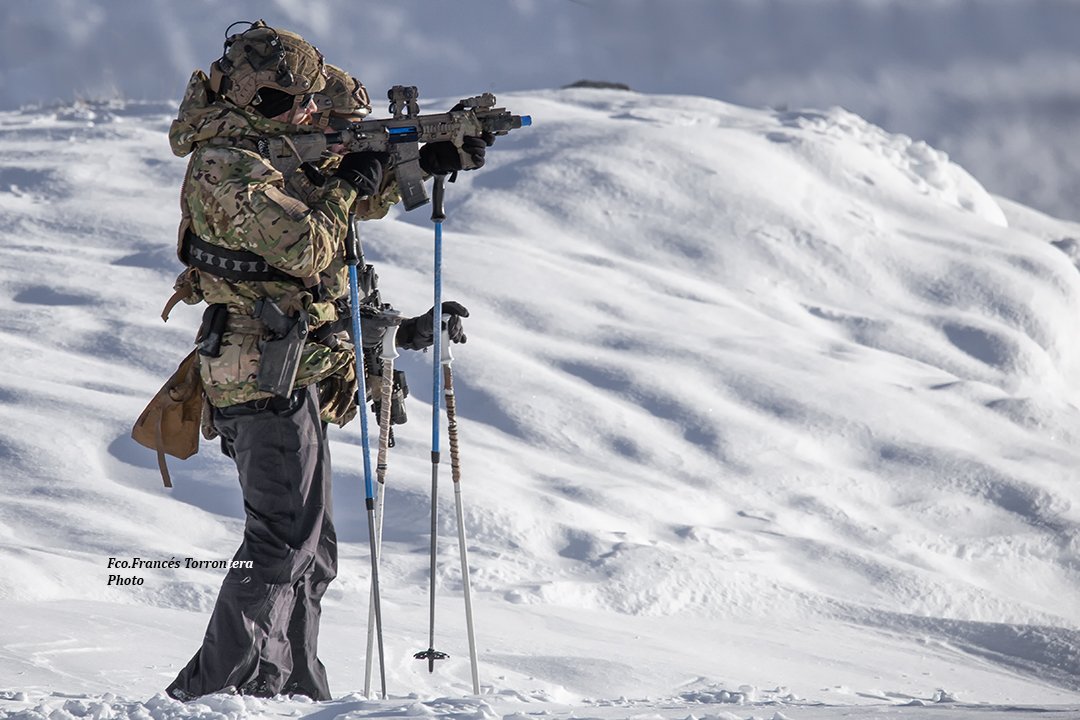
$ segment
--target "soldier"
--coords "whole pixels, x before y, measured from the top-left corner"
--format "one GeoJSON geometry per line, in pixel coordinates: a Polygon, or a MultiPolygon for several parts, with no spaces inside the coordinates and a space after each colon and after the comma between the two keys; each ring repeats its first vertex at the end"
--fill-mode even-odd
{"type": "MultiPolygon", "coordinates": [[[[213,63],[210,76],[196,69],[169,134],[174,154],[191,157],[181,195],[180,259],[188,266],[177,281],[173,302],[208,303],[198,340],[200,375],[210,408],[206,432],[220,435],[223,452],[236,461],[246,515],[243,541],[233,559],[251,564],[227,572],[200,649],[166,690],[171,697],[186,701],[221,689],[260,696],[302,694],[317,700],[331,699],[325,671],[317,652],[321,597],[336,574],[337,550],[331,515],[330,459],[325,424],[343,424],[356,413],[355,355],[338,330],[347,311],[348,282],[344,243],[351,208],[363,219],[381,218],[398,198],[388,155],[372,152],[350,153],[336,161],[282,173],[260,151],[260,139],[288,134],[312,123],[316,94],[329,92],[334,103],[341,100],[335,86],[328,89],[323,55],[299,35],[258,22],[227,38],[223,56],[213,63]],[[268,392],[260,372],[277,336],[266,320],[269,307],[290,326],[311,328],[300,336],[300,361],[290,392],[268,392]]],[[[458,151],[451,143],[430,143],[421,149],[421,167],[431,175],[461,170],[458,151]]],[[[433,343],[432,311],[404,321],[397,335],[399,348],[420,349],[433,343]]],[[[460,320],[468,312],[455,302],[444,304],[452,341],[465,342],[460,320]]],[[[354,98],[355,111],[366,99],[352,79],[335,69],[335,78],[354,98]]],[[[471,138],[468,148],[478,166],[483,162],[484,142],[471,138]]]]}

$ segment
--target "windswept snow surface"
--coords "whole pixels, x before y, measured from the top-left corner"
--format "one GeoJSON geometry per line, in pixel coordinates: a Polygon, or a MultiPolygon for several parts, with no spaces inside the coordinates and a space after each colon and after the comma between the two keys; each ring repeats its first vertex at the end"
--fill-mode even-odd
{"type": "MultiPolygon", "coordinates": [[[[199,309],[179,306],[167,325],[157,317],[179,267],[173,252],[183,165],[166,147],[170,105],[122,104],[0,114],[0,342],[5,351],[0,386],[0,718],[451,717],[871,718],[934,718],[1080,717],[1079,410],[1080,228],[990,196],[970,175],[925,143],[889,134],[843,110],[784,112],[750,110],[703,98],[580,90],[501,95],[501,104],[534,117],[535,125],[498,141],[484,170],[465,174],[448,191],[443,294],[469,306],[468,343],[455,348],[470,562],[479,637],[481,697],[471,696],[449,468],[445,473],[439,529],[437,648],[451,654],[431,675],[411,654],[426,647],[430,416],[429,355],[403,354],[413,393],[391,460],[382,577],[390,700],[362,698],[369,565],[357,426],[332,431],[342,572],[328,594],[321,651],[339,700],[326,704],[216,696],[185,706],[158,695],[196,648],[223,570],[109,568],[117,560],[227,560],[238,543],[243,515],[233,467],[210,443],[189,462],[172,461],[175,490],[161,488],[153,455],[128,439],[131,422],[191,344],[199,309]],[[110,574],[142,579],[139,585],[108,584],[110,574]]],[[[410,315],[430,306],[431,224],[424,209],[365,225],[364,243],[388,298],[410,315]]]]}

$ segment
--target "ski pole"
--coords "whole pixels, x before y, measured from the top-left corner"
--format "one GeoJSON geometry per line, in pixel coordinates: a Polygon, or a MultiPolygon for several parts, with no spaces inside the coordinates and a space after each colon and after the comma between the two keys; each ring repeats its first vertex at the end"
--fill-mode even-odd
{"type": "Polygon", "coordinates": [[[378,572],[378,549],[376,540],[374,495],[366,405],[367,390],[361,326],[358,270],[359,258],[358,236],[355,217],[350,217],[348,235],[346,241],[346,260],[349,268],[350,298],[354,344],[356,356],[357,394],[358,413],[360,417],[365,480],[366,506],[368,518],[371,562],[371,604],[374,611],[380,670],[382,698],[386,699],[385,665],[378,572]]]}
{"type": "Polygon", "coordinates": [[[460,555],[471,669],[474,694],[479,695],[480,691],[479,685],[478,666],[471,597],[471,590],[460,480],[460,468],[458,435],[456,415],[456,402],[453,383],[452,356],[448,327],[443,332],[442,361],[445,390],[445,398],[451,462],[452,482],[453,480],[460,555]]]}
{"type": "Polygon", "coordinates": [[[432,194],[432,219],[435,228],[434,251],[434,300],[432,324],[434,344],[432,422],[432,500],[430,554],[430,569],[429,646],[427,650],[414,654],[414,658],[428,660],[429,673],[433,673],[435,660],[449,658],[447,654],[434,650],[437,544],[437,500],[439,457],[439,425],[441,386],[441,375],[440,370],[442,335],[441,265],[442,257],[442,223],[445,219],[443,203],[445,176],[436,174],[432,194]]]}
{"type": "MultiPolygon", "coordinates": [[[[399,356],[396,350],[396,334],[398,329],[399,313],[394,310],[385,310],[384,314],[391,322],[384,330],[380,358],[383,362],[382,371],[382,389],[380,411],[380,433],[376,472],[378,482],[375,513],[376,540],[377,554],[381,559],[381,546],[383,519],[385,503],[385,488],[392,408],[394,360],[399,356]]],[[[375,629],[374,587],[369,605],[367,648],[365,667],[365,696],[370,696],[370,687],[372,671],[372,658],[375,629]]]]}

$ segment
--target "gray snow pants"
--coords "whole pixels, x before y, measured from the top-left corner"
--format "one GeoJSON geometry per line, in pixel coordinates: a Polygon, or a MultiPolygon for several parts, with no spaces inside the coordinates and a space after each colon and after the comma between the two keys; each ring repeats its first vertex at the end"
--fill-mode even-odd
{"type": "Polygon", "coordinates": [[[324,666],[316,655],[322,597],[337,571],[337,544],[331,516],[331,466],[325,426],[321,421],[315,386],[296,391],[290,399],[251,403],[214,410],[214,424],[221,436],[223,451],[234,459],[238,470],[246,517],[243,541],[233,560],[252,562],[252,568],[230,568],[222,585],[200,649],[166,690],[171,696],[186,700],[232,687],[241,693],[268,697],[280,693],[305,695],[319,701],[331,699],[324,666]]]}

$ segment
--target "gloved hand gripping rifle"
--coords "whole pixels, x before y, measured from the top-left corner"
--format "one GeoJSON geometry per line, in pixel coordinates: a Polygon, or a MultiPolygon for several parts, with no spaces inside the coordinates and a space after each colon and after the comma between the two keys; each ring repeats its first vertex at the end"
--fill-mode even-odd
{"type": "Polygon", "coordinates": [[[266,138],[260,142],[260,149],[274,167],[283,172],[294,170],[303,163],[318,160],[331,146],[343,145],[347,152],[375,151],[389,153],[405,208],[410,211],[429,202],[419,162],[420,143],[450,141],[457,147],[462,161],[462,170],[476,167],[470,155],[462,150],[464,137],[504,136],[514,129],[531,125],[531,116],[514,115],[505,109],[495,107],[496,98],[491,92],[461,100],[453,110],[443,113],[420,115],[417,101],[418,93],[415,86],[394,86],[388,93],[390,118],[351,121],[331,116],[330,123],[331,132],[325,133],[319,128],[291,135],[266,138]]]}

